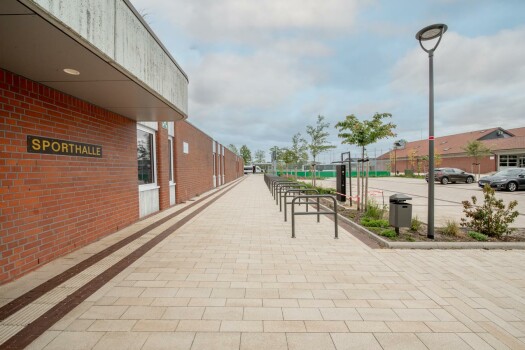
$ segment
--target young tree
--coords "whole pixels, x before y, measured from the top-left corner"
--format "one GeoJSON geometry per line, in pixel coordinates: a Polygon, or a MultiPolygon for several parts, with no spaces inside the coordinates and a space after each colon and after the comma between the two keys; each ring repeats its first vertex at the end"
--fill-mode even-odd
{"type": "Polygon", "coordinates": [[[237,148],[234,144],[229,144],[227,147],[228,149],[238,156],[240,156],[239,150],[237,148]]]}
{"type": "Polygon", "coordinates": [[[294,161],[295,167],[295,176],[297,179],[297,175],[298,167],[299,163],[306,163],[308,159],[308,154],[307,152],[308,148],[306,140],[302,138],[300,133],[298,133],[293,136],[292,141],[292,145],[289,150],[294,153],[295,163],[294,161]]]}
{"type": "Polygon", "coordinates": [[[265,152],[262,150],[257,150],[255,153],[255,162],[258,163],[265,163],[266,159],[265,158],[265,152]]]}
{"type": "MultiPolygon", "coordinates": [[[[365,157],[365,147],[376,142],[381,139],[396,136],[396,135],[393,131],[397,125],[390,123],[384,123],[383,119],[391,118],[391,114],[387,113],[376,113],[371,120],[360,121],[353,115],[346,116],[346,119],[337,123],[335,127],[339,130],[338,136],[343,139],[342,143],[360,146],[362,150],[362,161],[365,157]]],[[[363,191],[365,209],[367,204],[367,191],[363,191]]],[[[357,209],[361,210],[360,205],[361,197],[357,202],[357,209]]],[[[359,176],[357,179],[358,195],[359,198],[359,176]]],[[[366,181],[368,184],[368,172],[366,175],[366,181]]]]}
{"type": "Polygon", "coordinates": [[[476,165],[478,166],[478,170],[477,174],[478,180],[480,176],[480,159],[491,154],[491,149],[483,144],[480,140],[474,140],[473,141],[469,141],[463,149],[469,157],[475,159],[471,166],[471,172],[473,172],[473,166],[476,165]]]}
{"type": "Polygon", "coordinates": [[[298,162],[298,158],[294,151],[290,149],[284,149],[282,155],[282,162],[285,164],[287,173],[288,175],[290,163],[291,164],[295,164],[298,162]]]}
{"type": "Polygon", "coordinates": [[[245,165],[250,164],[252,159],[251,152],[247,146],[246,145],[242,145],[240,149],[240,155],[243,159],[245,165]]]}
{"type": "Polygon", "coordinates": [[[306,127],[307,133],[310,137],[310,143],[308,144],[308,148],[313,159],[313,176],[312,180],[313,186],[316,186],[316,159],[318,155],[328,150],[337,147],[332,145],[327,144],[326,138],[328,137],[329,133],[324,130],[330,126],[330,124],[323,121],[325,117],[318,114],[317,122],[315,126],[310,126],[310,125],[306,127]]]}

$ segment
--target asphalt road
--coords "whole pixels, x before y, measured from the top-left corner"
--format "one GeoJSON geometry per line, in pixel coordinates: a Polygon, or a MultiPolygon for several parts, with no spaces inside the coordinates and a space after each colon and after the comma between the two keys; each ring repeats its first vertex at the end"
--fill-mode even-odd
{"type": "MultiPolygon", "coordinates": [[[[400,193],[408,195],[413,199],[409,202],[412,204],[413,218],[417,215],[418,219],[426,223],[427,222],[428,202],[428,183],[423,179],[416,179],[404,178],[387,177],[383,178],[369,178],[369,198],[374,198],[379,204],[383,203],[388,206],[389,202],[389,196],[396,193],[400,193]]],[[[448,220],[453,220],[459,223],[461,218],[464,217],[462,201],[467,200],[471,201],[471,196],[476,196],[479,204],[483,202],[483,194],[477,183],[470,184],[462,183],[444,185],[435,182],[435,224],[440,227],[448,220]]],[[[496,197],[503,199],[506,205],[512,200],[518,200],[518,205],[516,208],[520,214],[511,227],[525,227],[525,191],[523,190],[511,193],[506,191],[496,191],[496,197]]],[[[329,179],[318,181],[318,184],[327,187],[336,188],[335,179],[329,179]]],[[[352,194],[355,196],[357,194],[355,177],[352,180],[353,189],[352,194]]],[[[347,182],[347,193],[349,193],[348,184],[347,182]]]]}

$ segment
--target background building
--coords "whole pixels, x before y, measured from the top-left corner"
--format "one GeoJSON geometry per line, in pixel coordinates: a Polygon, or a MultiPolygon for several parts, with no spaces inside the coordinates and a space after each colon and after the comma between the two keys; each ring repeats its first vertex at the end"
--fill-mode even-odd
{"type": "MultiPolygon", "coordinates": [[[[439,155],[441,167],[450,167],[459,168],[469,172],[477,172],[477,165],[472,165],[476,161],[467,155],[464,149],[468,142],[478,140],[491,150],[490,154],[479,159],[481,173],[488,173],[511,167],[525,167],[525,127],[510,129],[504,129],[500,127],[487,129],[452,135],[444,136],[435,138],[435,153],[439,155]]],[[[428,153],[428,140],[419,140],[395,145],[394,149],[380,156],[379,159],[390,160],[390,167],[392,172],[398,171],[402,173],[406,170],[417,172],[428,172],[426,157],[428,153]]]]}

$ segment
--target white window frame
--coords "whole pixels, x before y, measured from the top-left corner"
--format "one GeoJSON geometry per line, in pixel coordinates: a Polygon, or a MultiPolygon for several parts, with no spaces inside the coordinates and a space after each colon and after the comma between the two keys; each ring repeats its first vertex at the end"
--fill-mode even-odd
{"type": "Polygon", "coordinates": [[[158,171],[157,172],[156,141],[156,133],[157,131],[153,129],[140,124],[137,124],[137,130],[141,130],[141,131],[149,133],[153,135],[152,140],[153,138],[152,153],[152,158],[153,162],[152,167],[153,165],[154,177],[153,175],[154,182],[149,184],[139,184],[139,191],[144,191],[161,188],[158,185],[157,179],[157,175],[158,171]]]}
{"type": "Polygon", "coordinates": [[[168,140],[169,156],[170,156],[169,163],[170,170],[169,174],[171,171],[171,178],[169,178],[169,185],[174,185],[176,184],[174,180],[174,160],[173,155],[174,151],[173,146],[174,148],[174,137],[172,136],[168,136],[168,140]]]}

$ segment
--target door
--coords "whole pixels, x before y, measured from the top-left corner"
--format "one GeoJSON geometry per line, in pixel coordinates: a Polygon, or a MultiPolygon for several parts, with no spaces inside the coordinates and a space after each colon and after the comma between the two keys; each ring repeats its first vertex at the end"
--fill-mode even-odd
{"type": "Polygon", "coordinates": [[[525,156],[520,156],[518,159],[518,167],[523,168],[525,168],[525,156]]]}

